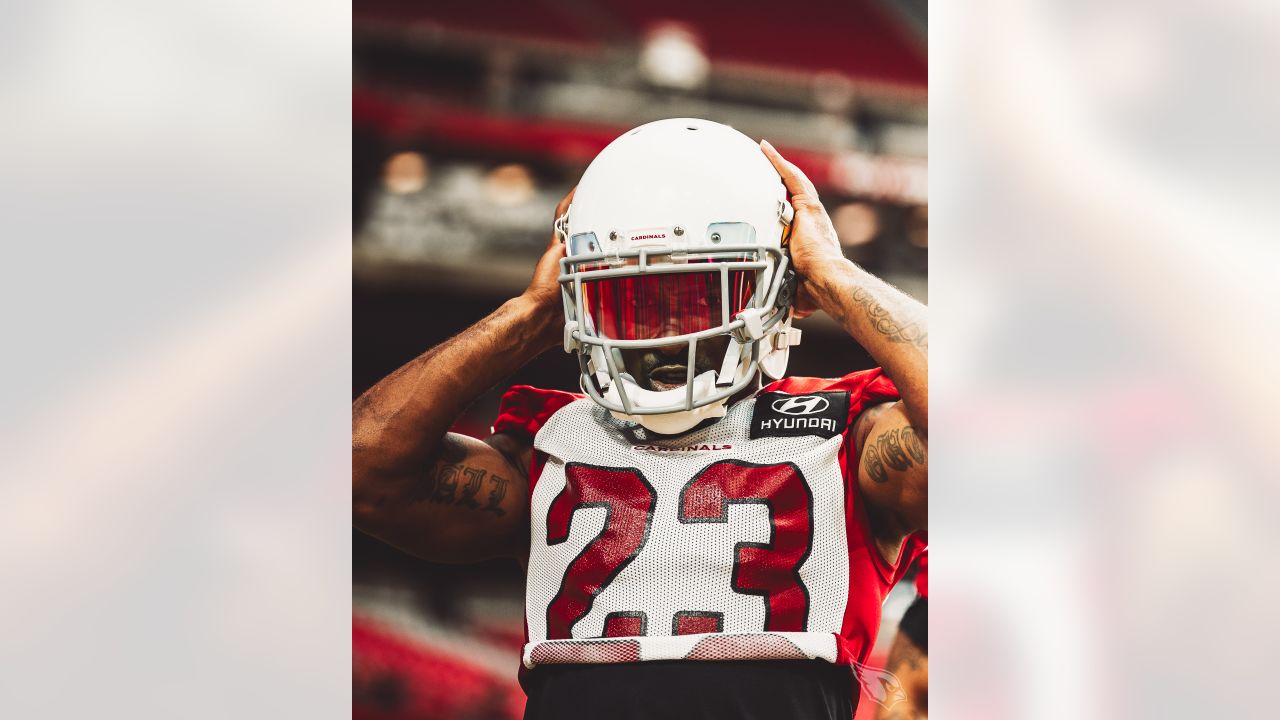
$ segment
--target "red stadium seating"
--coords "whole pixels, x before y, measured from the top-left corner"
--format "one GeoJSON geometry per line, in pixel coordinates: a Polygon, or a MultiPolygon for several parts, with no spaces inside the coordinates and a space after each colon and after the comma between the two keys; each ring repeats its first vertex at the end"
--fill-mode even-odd
{"type": "Polygon", "coordinates": [[[517,718],[522,717],[525,699],[515,680],[518,653],[512,653],[512,666],[509,673],[501,675],[477,666],[463,658],[414,638],[407,637],[375,622],[353,616],[353,720],[455,720],[459,718],[517,718]]]}

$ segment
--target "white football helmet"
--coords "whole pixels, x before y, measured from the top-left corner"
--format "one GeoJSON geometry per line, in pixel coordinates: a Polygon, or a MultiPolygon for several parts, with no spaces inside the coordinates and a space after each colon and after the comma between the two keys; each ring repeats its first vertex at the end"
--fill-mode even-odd
{"type": "Polygon", "coordinates": [[[583,392],[618,417],[662,434],[680,434],[706,419],[724,416],[728,399],[755,381],[758,369],[775,380],[784,374],[790,347],[798,343],[800,331],[790,328],[794,281],[783,242],[793,215],[781,178],[754,141],[730,127],[705,120],[680,118],[647,123],[618,137],[595,158],[582,177],[569,210],[555,222],[567,249],[560,278],[565,311],[564,350],[578,354],[583,392]],[[670,348],[682,345],[683,354],[684,386],[662,391],[648,389],[626,372],[621,350],[670,348]],[[718,369],[695,374],[697,344],[726,334],[730,339],[718,369]]]}

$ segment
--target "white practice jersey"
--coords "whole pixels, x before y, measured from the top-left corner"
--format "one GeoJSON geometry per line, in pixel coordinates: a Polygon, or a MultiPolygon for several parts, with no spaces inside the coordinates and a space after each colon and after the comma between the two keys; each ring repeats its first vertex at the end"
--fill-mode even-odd
{"type": "Polygon", "coordinates": [[[896,399],[896,389],[877,368],[834,380],[787,378],[734,405],[714,424],[673,438],[657,436],[615,418],[587,398],[519,386],[506,395],[495,431],[533,434],[535,455],[530,481],[530,549],[526,598],[527,641],[523,659],[526,667],[552,663],[631,662],[646,660],[813,659],[847,663],[862,661],[874,642],[882,599],[924,544],[911,537],[896,565],[885,562],[872,543],[857,488],[853,420],[866,406],[896,399]]]}

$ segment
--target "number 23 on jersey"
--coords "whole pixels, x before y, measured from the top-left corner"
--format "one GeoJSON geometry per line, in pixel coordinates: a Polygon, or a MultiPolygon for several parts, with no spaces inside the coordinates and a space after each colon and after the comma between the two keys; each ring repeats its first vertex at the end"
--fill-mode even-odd
{"type": "MultiPolygon", "coordinates": [[[[677,528],[706,523],[729,524],[732,505],[760,505],[768,518],[768,538],[764,541],[745,539],[734,542],[726,580],[733,593],[758,597],[763,606],[763,627],[748,628],[756,631],[805,632],[810,596],[799,575],[813,544],[812,496],[807,482],[793,463],[763,465],[729,459],[706,466],[683,485],[675,506],[677,528]]],[[[659,501],[653,485],[636,468],[613,468],[571,463],[565,465],[566,485],[553,499],[546,515],[546,542],[550,547],[567,542],[579,509],[603,508],[605,519],[601,530],[569,564],[546,610],[547,639],[568,639],[600,595],[647,549],[654,553],[652,532],[659,501]]],[[[724,608],[700,607],[697,592],[687,592],[689,605],[671,613],[670,635],[724,631],[726,621],[724,608]]],[[[649,625],[653,608],[629,607],[612,610],[603,621],[603,637],[620,637],[669,633],[649,625]]],[[[674,577],[663,583],[663,592],[681,596],[683,579],[674,577]]],[[[665,537],[657,542],[680,542],[680,537],[665,537]]]]}

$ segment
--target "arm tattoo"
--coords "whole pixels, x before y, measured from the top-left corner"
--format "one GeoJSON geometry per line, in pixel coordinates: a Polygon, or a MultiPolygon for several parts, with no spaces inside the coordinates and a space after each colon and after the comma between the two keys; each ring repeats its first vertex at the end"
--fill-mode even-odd
{"type": "Polygon", "coordinates": [[[499,516],[505,515],[506,511],[501,505],[507,491],[509,480],[488,473],[485,469],[466,464],[466,450],[462,445],[445,439],[437,449],[426,471],[420,479],[413,497],[414,502],[429,502],[434,504],[457,505],[473,510],[493,513],[499,516]],[[491,487],[485,503],[479,499],[487,475],[491,487]]]}
{"type": "Polygon", "coordinates": [[[476,509],[480,507],[480,503],[475,499],[480,490],[485,473],[483,469],[466,467],[463,472],[468,479],[458,503],[470,509],[476,509]]]}
{"type": "Polygon", "coordinates": [[[897,471],[905,471],[913,465],[923,465],[926,459],[926,453],[923,445],[912,427],[907,426],[891,429],[876,436],[863,450],[867,471],[876,482],[883,483],[888,481],[887,466],[897,471]]]}
{"type": "Polygon", "coordinates": [[[465,448],[446,437],[439,444],[428,461],[427,469],[416,483],[412,497],[413,502],[429,501],[434,502],[450,502],[457,483],[457,474],[466,455],[465,448]]]}
{"type": "Polygon", "coordinates": [[[452,503],[456,492],[459,470],[464,469],[462,465],[451,465],[442,467],[437,473],[435,480],[435,492],[430,496],[430,501],[436,503],[452,503]]]}
{"type": "Polygon", "coordinates": [[[926,456],[924,448],[918,436],[912,427],[908,426],[902,429],[902,443],[908,453],[916,464],[923,464],[926,456]]]}
{"type": "Polygon", "coordinates": [[[490,481],[493,485],[488,498],[488,503],[483,507],[483,511],[488,512],[492,512],[496,515],[501,516],[505,515],[506,511],[501,506],[501,502],[505,496],[508,484],[508,480],[499,477],[495,475],[490,475],[490,481]]]}
{"type": "Polygon", "coordinates": [[[888,480],[887,473],[875,445],[867,445],[864,450],[864,460],[868,472],[876,482],[883,483],[888,480]]]}
{"type": "Polygon", "coordinates": [[[912,463],[902,448],[899,437],[899,430],[895,429],[880,435],[879,444],[883,452],[885,462],[894,469],[900,471],[909,468],[912,463]]]}
{"type": "Polygon", "coordinates": [[[886,308],[866,289],[859,287],[854,290],[852,298],[865,311],[870,322],[876,331],[885,336],[892,342],[909,343],[927,350],[928,346],[928,332],[920,323],[914,322],[903,324],[894,319],[886,308]]]}

